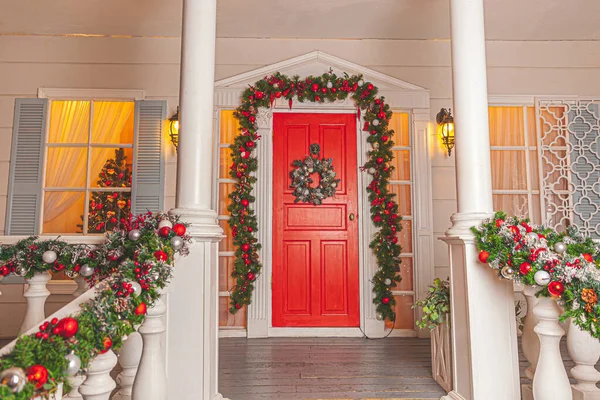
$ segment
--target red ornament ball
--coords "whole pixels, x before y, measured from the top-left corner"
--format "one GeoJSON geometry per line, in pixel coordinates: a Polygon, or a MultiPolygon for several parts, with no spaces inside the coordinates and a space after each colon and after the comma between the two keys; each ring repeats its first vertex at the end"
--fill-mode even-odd
{"type": "Polygon", "coordinates": [[[390,298],[388,297],[383,297],[381,301],[382,301],[382,303],[386,305],[390,303],[390,298]]]}
{"type": "Polygon", "coordinates": [[[171,228],[167,226],[164,226],[160,228],[158,232],[159,236],[164,237],[162,238],[167,238],[169,235],[171,231],[171,228]]]}
{"type": "Polygon", "coordinates": [[[154,253],[155,258],[160,261],[166,262],[168,258],[168,257],[167,253],[161,250],[159,250],[154,253]]]}
{"type": "Polygon", "coordinates": [[[317,83],[313,83],[311,86],[311,90],[314,92],[317,92],[319,89],[319,85],[317,83]]]}
{"type": "Polygon", "coordinates": [[[526,275],[530,272],[532,268],[531,264],[527,262],[522,262],[524,263],[521,263],[519,268],[521,274],[526,275]]]}
{"type": "Polygon", "coordinates": [[[5,276],[9,274],[9,270],[7,266],[5,265],[4,265],[0,267],[0,276],[5,276]]]}
{"type": "Polygon", "coordinates": [[[248,232],[253,232],[253,228],[249,226],[250,227],[247,227],[248,232]]]}
{"type": "Polygon", "coordinates": [[[247,141],[245,144],[246,148],[253,148],[255,145],[256,144],[252,141],[247,141]]]}
{"type": "Polygon", "coordinates": [[[78,331],[78,321],[73,318],[68,317],[59,321],[57,327],[61,327],[61,332],[60,334],[62,337],[67,339],[75,336],[78,331]]]}
{"type": "Polygon", "coordinates": [[[245,259],[244,261],[245,265],[249,265],[253,262],[249,259],[245,259]]]}
{"type": "Polygon", "coordinates": [[[103,349],[100,349],[99,353],[102,354],[106,353],[112,347],[113,343],[112,339],[109,337],[105,337],[102,342],[103,349]]]}
{"type": "Polygon", "coordinates": [[[500,228],[498,227],[500,227],[503,222],[504,224],[504,220],[500,219],[499,219],[495,220],[495,222],[496,227],[500,228]]]}
{"type": "Polygon", "coordinates": [[[548,284],[548,292],[552,295],[557,297],[561,296],[564,292],[565,288],[563,283],[558,281],[553,281],[548,284]]]}
{"type": "Polygon", "coordinates": [[[250,249],[250,245],[246,243],[245,243],[240,246],[242,247],[240,247],[243,252],[248,252],[250,249]]]}
{"type": "Polygon", "coordinates": [[[249,200],[247,199],[242,199],[240,203],[243,207],[248,207],[249,205],[249,200]]]}
{"type": "Polygon", "coordinates": [[[181,223],[178,223],[174,225],[172,229],[173,229],[177,236],[181,236],[185,235],[186,231],[186,227],[185,225],[181,223]]]}
{"type": "Polygon", "coordinates": [[[384,112],[379,112],[377,115],[378,118],[382,120],[386,118],[386,113],[384,112]]]}
{"type": "Polygon", "coordinates": [[[592,256],[590,254],[586,253],[585,253],[581,255],[583,256],[583,258],[588,262],[592,262],[594,261],[592,256]]]}
{"type": "Polygon", "coordinates": [[[48,370],[42,365],[36,364],[28,368],[26,374],[27,374],[27,378],[29,382],[35,385],[36,389],[40,389],[47,383],[49,375],[48,370]]]}
{"type": "Polygon", "coordinates": [[[321,97],[319,96],[315,96],[315,101],[317,102],[321,101],[321,97]]]}
{"type": "Polygon", "coordinates": [[[486,251],[484,250],[480,252],[478,257],[480,262],[484,263],[488,263],[487,262],[489,256],[489,253],[486,251]]]}
{"type": "Polygon", "coordinates": [[[325,87],[321,88],[321,92],[324,93],[328,92],[327,91],[327,89],[328,88],[325,87]]]}
{"type": "Polygon", "coordinates": [[[384,161],[385,160],[381,157],[378,157],[376,160],[377,164],[382,164],[384,161]]]}
{"type": "Polygon", "coordinates": [[[369,90],[373,90],[374,88],[374,87],[370,82],[367,86],[368,91],[369,90]]]}
{"type": "Polygon", "coordinates": [[[371,130],[370,134],[372,135],[376,135],[377,133],[377,131],[375,130],[371,130]]]}
{"type": "Polygon", "coordinates": [[[248,272],[247,275],[247,279],[250,281],[254,281],[256,277],[254,273],[252,272],[248,272]]]}
{"type": "Polygon", "coordinates": [[[380,99],[375,99],[374,103],[378,105],[382,102],[381,101],[380,99]]]}
{"type": "Polygon", "coordinates": [[[259,91],[256,91],[254,95],[257,100],[258,98],[258,100],[262,99],[264,95],[263,92],[259,91]]]}
{"type": "Polygon", "coordinates": [[[147,311],[147,307],[146,303],[142,302],[135,308],[134,313],[137,315],[145,315],[147,311]]]}

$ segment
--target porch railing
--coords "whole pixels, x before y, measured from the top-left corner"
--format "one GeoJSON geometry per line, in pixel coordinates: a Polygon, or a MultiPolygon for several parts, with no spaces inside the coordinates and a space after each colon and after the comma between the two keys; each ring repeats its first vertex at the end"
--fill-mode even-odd
{"type": "MultiPolygon", "coordinates": [[[[165,340],[166,327],[165,323],[167,310],[163,295],[153,307],[148,309],[145,321],[137,330],[126,339],[117,354],[111,350],[96,357],[83,373],[68,379],[73,389],[67,395],[55,394],[53,399],[114,400],[165,400],[167,388],[165,350],[163,344],[165,340]],[[121,369],[115,381],[111,375],[115,368],[121,369]]],[[[77,288],[73,294],[74,299],[52,315],[45,316],[45,303],[50,294],[47,285],[51,277],[48,272],[35,274],[31,279],[26,279],[10,276],[0,281],[0,296],[7,285],[25,284],[24,293],[27,308],[19,334],[33,334],[38,331],[40,325],[55,318],[60,319],[79,312],[81,304],[93,299],[96,294],[96,288],[88,288],[83,277],[76,277],[77,288]]],[[[0,356],[7,354],[13,349],[16,343],[16,339],[0,350],[0,356]]],[[[11,243],[23,238],[1,237],[2,243],[11,243]]]]}

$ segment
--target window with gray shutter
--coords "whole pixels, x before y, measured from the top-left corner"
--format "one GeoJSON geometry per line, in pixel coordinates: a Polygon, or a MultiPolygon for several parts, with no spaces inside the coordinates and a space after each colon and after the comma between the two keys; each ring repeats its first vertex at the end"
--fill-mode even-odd
{"type": "Polygon", "coordinates": [[[136,101],[135,108],[135,134],[133,175],[132,211],[134,215],[148,211],[161,211],[163,207],[164,187],[164,149],[162,129],[166,116],[166,101],[148,100],[146,101],[136,101]]]}
{"type": "Polygon", "coordinates": [[[6,226],[5,230],[7,235],[33,235],[39,233],[39,222],[42,189],[44,157],[44,143],[48,106],[48,99],[16,99],[15,106],[12,146],[6,220],[6,226]]]}

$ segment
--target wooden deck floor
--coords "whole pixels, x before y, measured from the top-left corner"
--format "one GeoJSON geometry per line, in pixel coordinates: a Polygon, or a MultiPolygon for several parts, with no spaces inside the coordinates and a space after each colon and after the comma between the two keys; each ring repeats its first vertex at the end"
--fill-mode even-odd
{"type": "Polygon", "coordinates": [[[285,338],[251,339],[229,338],[220,340],[220,393],[232,400],[248,400],[363,399],[437,399],[445,393],[431,377],[430,340],[411,338],[388,338],[384,340],[371,340],[356,338],[285,338]]]}

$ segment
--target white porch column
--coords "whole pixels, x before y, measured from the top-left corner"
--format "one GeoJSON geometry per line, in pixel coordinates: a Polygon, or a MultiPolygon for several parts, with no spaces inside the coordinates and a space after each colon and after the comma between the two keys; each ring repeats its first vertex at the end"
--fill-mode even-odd
{"type": "Polygon", "coordinates": [[[180,215],[185,222],[191,223],[189,231],[194,240],[189,257],[177,259],[173,279],[169,288],[168,307],[167,352],[168,400],[210,400],[222,398],[218,393],[218,318],[218,242],[223,235],[212,203],[213,187],[213,109],[216,19],[216,0],[183,0],[183,17],[180,104],[180,129],[178,153],[177,208],[170,213],[180,215]]]}
{"type": "Polygon", "coordinates": [[[452,216],[452,226],[446,234],[450,249],[452,296],[451,302],[453,335],[453,390],[447,398],[472,400],[491,399],[520,400],[517,340],[512,282],[499,280],[496,273],[486,266],[478,262],[476,245],[470,227],[478,224],[493,213],[491,178],[484,25],[483,0],[450,0],[455,128],[456,136],[456,161],[458,212],[452,216]]]}

